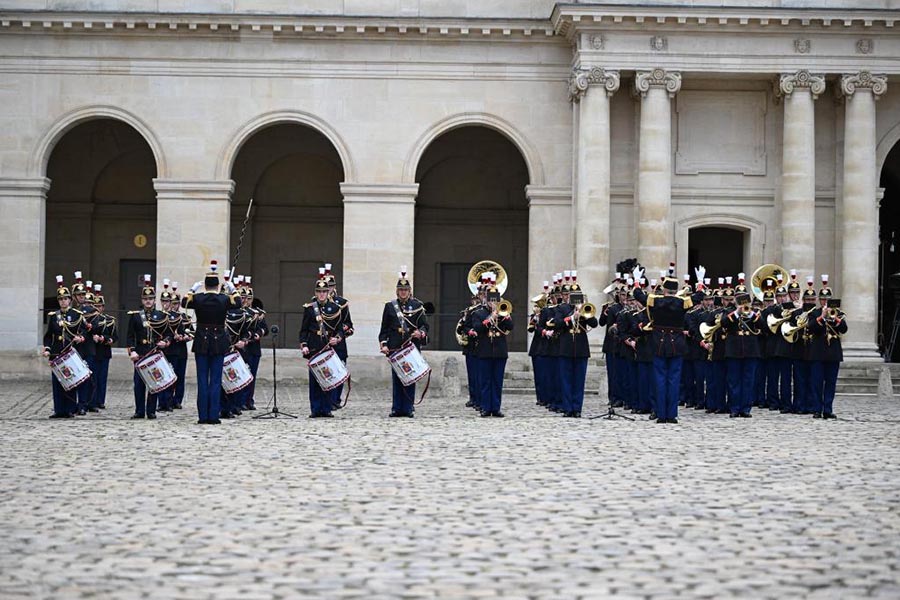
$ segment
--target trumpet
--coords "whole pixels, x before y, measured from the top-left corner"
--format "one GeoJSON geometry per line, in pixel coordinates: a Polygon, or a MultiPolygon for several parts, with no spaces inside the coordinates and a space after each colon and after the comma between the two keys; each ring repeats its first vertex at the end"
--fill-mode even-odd
{"type": "Polygon", "coordinates": [[[587,302],[580,307],[580,312],[581,316],[587,319],[594,317],[597,313],[597,308],[593,303],[587,302]]]}
{"type": "Polygon", "coordinates": [[[497,315],[501,317],[507,317],[511,315],[513,311],[513,306],[511,302],[505,299],[501,299],[497,305],[497,315]]]}
{"type": "Polygon", "coordinates": [[[835,320],[839,318],[844,318],[844,312],[839,309],[834,307],[829,307],[825,315],[827,319],[835,320]]]}

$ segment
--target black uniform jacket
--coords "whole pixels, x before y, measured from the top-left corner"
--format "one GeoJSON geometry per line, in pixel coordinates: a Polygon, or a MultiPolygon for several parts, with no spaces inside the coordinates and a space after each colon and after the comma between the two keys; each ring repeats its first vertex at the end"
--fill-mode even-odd
{"type": "Polygon", "coordinates": [[[129,352],[133,351],[142,357],[156,348],[159,341],[171,340],[167,313],[154,308],[128,312],[128,324],[126,342],[129,352]]]}
{"type": "Polygon", "coordinates": [[[625,307],[617,301],[607,305],[605,309],[601,310],[600,324],[605,325],[606,329],[602,348],[602,352],[606,354],[612,353],[615,354],[617,341],[616,336],[616,332],[617,314],[625,307]]]}
{"type": "Polygon", "coordinates": [[[266,313],[261,308],[245,307],[244,310],[249,321],[248,328],[248,337],[247,344],[242,351],[242,355],[247,356],[261,356],[261,341],[269,332],[269,327],[265,319],[266,313]]]}
{"type": "Polygon", "coordinates": [[[498,358],[508,358],[507,334],[513,329],[514,322],[510,316],[498,317],[493,321],[485,322],[491,318],[491,309],[486,306],[481,306],[473,313],[472,318],[473,329],[478,337],[478,345],[476,356],[483,359],[498,358]]]}
{"type": "MultiPolygon", "coordinates": [[[[713,333],[712,342],[713,346],[712,351],[708,358],[713,361],[721,361],[725,359],[725,354],[727,338],[727,329],[723,326],[713,333]]],[[[717,306],[706,313],[706,324],[711,326],[715,325],[717,318],[724,319],[729,309],[725,307],[717,306]]]]}
{"type": "Polygon", "coordinates": [[[228,354],[230,346],[230,340],[225,328],[225,320],[227,311],[232,308],[240,307],[241,303],[238,293],[230,295],[214,292],[204,292],[195,294],[188,293],[182,300],[182,307],[195,310],[196,319],[196,330],[192,352],[198,354],[215,356],[228,354]]]}
{"type": "MultiPolygon", "coordinates": [[[[472,315],[481,304],[473,304],[461,311],[460,318],[457,324],[457,332],[466,339],[468,343],[462,347],[462,351],[463,355],[476,355],[477,343],[478,339],[477,336],[470,336],[469,333],[472,329],[472,315]]],[[[532,353],[537,335],[532,342],[532,346],[529,351],[529,355],[533,355],[532,353]]]]}
{"type": "Polygon", "coordinates": [[[653,350],[656,357],[666,358],[683,357],[686,352],[686,343],[684,334],[685,326],[685,313],[692,305],[691,299],[675,296],[660,296],[650,295],[647,299],[647,304],[653,324],[652,341],[653,350]]]}
{"type": "Polygon", "coordinates": [[[428,336],[418,339],[411,338],[412,333],[417,329],[427,334],[429,327],[422,303],[418,299],[410,297],[406,302],[401,302],[399,299],[385,303],[378,340],[380,344],[386,344],[390,351],[394,351],[402,347],[406,342],[411,340],[418,349],[427,344],[428,336]],[[402,314],[398,316],[398,307],[402,314]]]}
{"type": "Polygon", "coordinates": [[[634,340],[635,346],[633,353],[634,357],[637,362],[652,362],[655,355],[652,343],[652,331],[645,331],[643,327],[650,323],[650,317],[648,309],[644,306],[641,310],[631,313],[626,334],[628,339],[634,340]]]}
{"type": "Polygon", "coordinates": [[[308,348],[310,357],[329,345],[330,337],[340,337],[340,314],[341,310],[338,304],[329,299],[322,303],[315,301],[304,304],[304,311],[299,334],[300,348],[308,348]]]}
{"type": "Polygon", "coordinates": [[[85,326],[85,330],[84,341],[75,345],[77,352],[84,358],[96,355],[96,344],[93,339],[93,335],[95,327],[95,319],[98,313],[92,305],[88,304],[83,304],[74,308],[82,313],[85,326]]]}
{"type": "Polygon", "coordinates": [[[56,358],[72,343],[72,339],[79,335],[88,336],[82,312],[72,307],[65,310],[54,311],[48,313],[47,329],[43,338],[44,347],[49,351],[51,360],[56,358]]]}
{"type": "Polygon", "coordinates": [[[685,316],[685,329],[689,332],[686,340],[687,346],[687,352],[685,358],[689,360],[707,360],[708,352],[699,344],[702,340],[699,330],[699,325],[705,321],[706,315],[706,309],[701,305],[697,305],[688,310],[685,316]]]}
{"type": "Polygon", "coordinates": [[[187,358],[187,341],[176,341],[174,336],[179,335],[183,336],[188,334],[192,326],[190,323],[188,315],[178,310],[168,310],[169,333],[171,340],[170,345],[164,350],[164,354],[170,358],[187,358]]]}
{"type": "Polygon", "coordinates": [[[570,358],[587,358],[591,356],[586,328],[594,328],[599,325],[596,316],[588,318],[581,316],[577,319],[572,318],[576,307],[570,304],[561,304],[557,307],[555,320],[556,330],[559,335],[559,356],[570,358]]]}
{"type": "Polygon", "coordinates": [[[810,314],[810,321],[808,326],[810,337],[808,358],[812,361],[835,362],[843,362],[841,339],[841,335],[847,333],[848,327],[844,314],[840,318],[840,323],[822,316],[822,308],[810,314]]]}
{"type": "Polygon", "coordinates": [[[560,348],[560,341],[558,333],[556,329],[556,305],[548,304],[541,311],[535,327],[535,336],[544,340],[541,348],[542,356],[553,357],[559,356],[560,348]]]}
{"type": "Polygon", "coordinates": [[[762,322],[760,312],[752,311],[752,316],[746,315],[732,309],[722,316],[723,328],[728,331],[725,346],[725,358],[743,359],[748,358],[761,358],[761,354],[759,337],[761,333],[762,322]]]}
{"type": "Polygon", "coordinates": [[[530,346],[529,345],[528,355],[534,357],[540,357],[545,355],[547,343],[547,339],[537,331],[540,323],[542,308],[536,312],[532,312],[528,318],[528,325],[527,330],[533,334],[530,346]]]}
{"type": "Polygon", "coordinates": [[[94,327],[91,335],[98,335],[102,338],[99,342],[95,342],[96,350],[96,357],[99,359],[110,359],[112,355],[112,348],[118,341],[118,329],[117,320],[114,316],[103,313],[97,313],[94,320],[94,327]]]}

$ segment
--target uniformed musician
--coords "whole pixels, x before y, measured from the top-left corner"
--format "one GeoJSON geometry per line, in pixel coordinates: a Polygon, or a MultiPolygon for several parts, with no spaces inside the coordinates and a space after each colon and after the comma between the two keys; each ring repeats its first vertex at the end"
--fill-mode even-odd
{"type": "MultiPolygon", "coordinates": [[[[133,363],[137,363],[140,359],[157,349],[165,349],[170,342],[167,314],[155,308],[156,298],[155,288],[151,285],[151,276],[147,273],[141,293],[141,310],[129,311],[126,343],[129,356],[133,363]]],[[[156,419],[158,394],[150,393],[136,367],[133,376],[133,386],[135,405],[135,412],[131,419],[156,419]]]]}
{"type": "Polygon", "coordinates": [[[181,297],[178,292],[178,282],[172,282],[170,313],[170,325],[174,325],[171,348],[174,349],[170,359],[177,378],[176,384],[172,387],[172,407],[177,410],[182,409],[184,396],[188,353],[187,345],[193,338],[194,326],[189,315],[181,309],[181,297]]]}
{"type": "MultiPolygon", "coordinates": [[[[398,350],[408,343],[413,343],[418,349],[427,344],[429,327],[423,304],[412,296],[411,282],[407,277],[406,267],[401,267],[396,287],[396,299],[385,303],[378,339],[380,352],[386,356],[398,350]]],[[[392,368],[392,408],[389,417],[414,417],[415,383],[405,387],[392,368]]]]}
{"type": "MultiPolygon", "coordinates": [[[[340,323],[340,307],[329,298],[328,282],[324,277],[316,280],[314,300],[304,305],[304,311],[299,334],[300,346],[303,356],[309,359],[329,347],[335,347],[340,343],[342,335],[340,323]]],[[[331,418],[333,407],[331,394],[322,390],[311,369],[309,379],[310,418],[331,418]]]]}
{"type": "Polygon", "coordinates": [[[195,310],[196,328],[192,349],[195,356],[198,384],[198,423],[203,424],[219,424],[221,386],[224,357],[229,352],[229,341],[225,326],[226,311],[241,304],[232,284],[226,281],[220,292],[220,286],[217,261],[211,261],[210,269],[203,280],[196,282],[182,300],[182,307],[195,310]]]}
{"type": "Polygon", "coordinates": [[[109,366],[112,354],[112,348],[118,341],[118,335],[117,318],[105,312],[105,299],[102,293],[102,285],[95,282],[94,287],[93,304],[96,311],[95,323],[96,327],[92,334],[96,347],[94,376],[95,390],[94,404],[99,409],[105,409],[109,366]]]}
{"type": "Polygon", "coordinates": [[[686,400],[685,407],[699,409],[705,409],[705,384],[708,353],[701,345],[702,337],[699,331],[699,325],[705,321],[710,302],[707,298],[702,280],[697,283],[697,290],[690,295],[693,305],[686,314],[685,319],[686,340],[687,348],[685,358],[685,362],[690,364],[690,375],[687,379],[686,384],[689,388],[685,395],[686,400]]]}
{"type": "Polygon", "coordinates": [[[651,295],[647,302],[653,326],[652,341],[655,355],[654,362],[654,372],[657,395],[657,423],[677,423],[677,415],[682,361],[685,352],[684,321],[685,312],[692,306],[691,299],[675,296],[680,286],[676,278],[667,278],[663,284],[664,296],[651,295]]]}
{"type": "MultiPolygon", "coordinates": [[[[176,364],[181,349],[175,341],[181,337],[181,314],[173,312],[172,305],[174,298],[170,286],[169,278],[163,278],[163,291],[159,293],[161,310],[167,316],[169,329],[168,336],[170,344],[164,348],[162,352],[177,374],[176,364]]],[[[157,406],[157,412],[170,412],[174,410],[177,381],[175,385],[171,386],[158,395],[157,406]]],[[[186,345],[184,349],[186,361],[186,345]]]]}
{"type": "Polygon", "coordinates": [[[248,333],[245,346],[240,351],[253,376],[253,380],[243,391],[242,408],[252,411],[256,410],[255,401],[255,387],[258,370],[262,354],[262,339],[268,335],[269,331],[265,310],[259,307],[254,307],[255,293],[249,276],[244,279],[245,285],[241,298],[248,322],[248,333]]]}
{"type": "MultiPolygon", "coordinates": [[[[237,305],[228,309],[225,320],[225,328],[228,334],[229,344],[229,351],[235,351],[242,355],[251,334],[249,324],[250,318],[244,309],[244,297],[246,293],[246,287],[242,286],[242,278],[235,278],[236,294],[238,301],[237,305]]],[[[241,415],[245,388],[229,393],[221,385],[220,411],[219,419],[231,419],[241,415]]]]}
{"type": "Polygon", "coordinates": [[[633,412],[637,414],[647,414],[652,418],[656,418],[656,405],[655,401],[653,369],[654,351],[652,344],[652,328],[649,312],[646,306],[647,294],[642,288],[635,288],[631,293],[629,303],[633,303],[634,308],[631,312],[628,329],[619,332],[625,339],[625,344],[633,349],[634,357],[634,365],[637,371],[634,389],[637,399],[633,412]]]}
{"type": "MultiPolygon", "coordinates": [[[[82,313],[71,307],[72,298],[69,289],[63,285],[63,275],[57,275],[57,300],[60,310],[47,313],[47,328],[43,338],[43,356],[52,362],[74,344],[80,343],[87,334],[82,313]]],[[[53,404],[53,413],[48,417],[52,419],[71,418],[75,416],[77,408],[74,389],[67,392],[62,386],[54,372],[51,376],[53,404]]]]}
{"type": "Polygon", "coordinates": [[[508,355],[507,336],[513,329],[513,321],[509,313],[501,314],[499,307],[501,300],[499,289],[492,285],[486,292],[486,306],[479,307],[472,316],[473,333],[478,337],[479,380],[481,385],[482,406],[481,417],[504,417],[501,411],[503,378],[508,355]]]}
{"type": "Polygon", "coordinates": [[[617,375],[616,326],[618,313],[623,309],[621,290],[623,284],[621,272],[616,272],[615,278],[612,282],[613,288],[610,293],[611,300],[603,305],[598,323],[606,327],[601,350],[605,357],[607,380],[608,404],[612,407],[623,407],[623,401],[618,392],[617,375]]]}
{"type": "MultiPolygon", "coordinates": [[[[475,310],[483,304],[484,292],[486,281],[482,273],[478,283],[477,291],[472,295],[469,306],[462,310],[456,328],[457,339],[461,346],[466,366],[468,399],[465,406],[472,409],[480,410],[481,403],[479,386],[477,376],[478,375],[476,349],[477,345],[477,337],[468,335],[472,329],[471,318],[475,310]]],[[[535,368],[535,381],[539,404],[541,395],[538,383],[538,370],[535,368]]],[[[532,353],[534,349],[534,339],[529,352],[534,362],[535,357],[532,353]]],[[[536,335],[535,339],[541,338],[536,335]]]]}
{"type": "Polygon", "coordinates": [[[832,290],[827,286],[828,276],[822,275],[823,284],[819,292],[820,307],[810,315],[809,327],[810,341],[809,353],[810,363],[810,387],[812,396],[813,416],[817,418],[832,419],[836,418],[833,408],[838,372],[843,359],[841,337],[849,330],[845,314],[840,308],[840,300],[833,298],[832,290]]]}
{"type": "Polygon", "coordinates": [[[759,312],[752,309],[749,293],[741,291],[735,295],[736,307],[723,317],[723,327],[728,333],[725,352],[728,384],[730,390],[729,397],[730,417],[750,417],[754,391],[756,387],[755,371],[760,357],[759,339],[761,323],[759,312]]]}
{"type": "Polygon", "coordinates": [[[800,327],[791,345],[794,381],[793,400],[793,414],[814,414],[813,401],[810,385],[810,368],[811,364],[809,352],[811,339],[808,327],[810,314],[816,308],[818,296],[814,286],[814,276],[807,276],[807,288],[803,291],[801,309],[794,312],[789,322],[793,327],[800,327]]]}
{"type": "MultiPolygon", "coordinates": [[[[93,339],[92,332],[94,325],[95,310],[89,299],[91,293],[82,279],[82,271],[75,271],[75,282],[72,287],[72,307],[82,313],[84,322],[85,331],[87,335],[83,336],[83,341],[74,345],[75,349],[84,360],[93,374],[95,367],[96,345],[93,339]]],[[[95,405],[94,395],[95,385],[93,375],[75,389],[77,400],[77,409],[76,414],[83,415],[87,412],[99,412],[95,405]]]]}
{"type": "Polygon", "coordinates": [[[584,390],[589,356],[591,355],[587,336],[590,331],[598,326],[598,320],[592,306],[587,304],[583,291],[577,281],[577,272],[572,270],[572,282],[569,292],[568,304],[558,306],[555,319],[559,336],[559,355],[563,402],[562,408],[564,416],[572,418],[581,418],[584,399],[584,390]]]}
{"type": "MultiPolygon", "coordinates": [[[[348,361],[348,349],[346,339],[354,334],[353,322],[350,312],[348,299],[341,296],[337,293],[335,276],[332,272],[332,263],[326,263],[325,268],[326,280],[329,287],[329,295],[332,301],[336,303],[341,309],[340,316],[339,329],[341,333],[340,341],[335,347],[335,352],[342,361],[346,365],[348,361]]],[[[336,410],[341,409],[341,399],[343,388],[343,383],[331,391],[332,399],[332,408],[336,410]]]]}

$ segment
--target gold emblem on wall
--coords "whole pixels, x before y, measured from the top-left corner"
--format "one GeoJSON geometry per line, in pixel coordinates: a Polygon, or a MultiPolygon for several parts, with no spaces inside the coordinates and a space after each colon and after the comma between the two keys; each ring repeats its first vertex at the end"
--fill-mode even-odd
{"type": "Polygon", "coordinates": [[[133,241],[134,246],[138,248],[144,248],[147,244],[147,237],[143,234],[138,234],[134,236],[133,241]]]}

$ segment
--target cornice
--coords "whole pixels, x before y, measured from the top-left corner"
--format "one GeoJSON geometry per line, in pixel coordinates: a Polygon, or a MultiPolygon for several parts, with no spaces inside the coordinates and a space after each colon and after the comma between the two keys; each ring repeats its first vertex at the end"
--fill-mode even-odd
{"type": "Polygon", "coordinates": [[[812,30],[833,28],[870,30],[881,28],[892,29],[900,18],[900,12],[889,10],[843,9],[763,8],[737,7],[619,6],[596,4],[580,4],[558,3],[553,9],[550,20],[555,31],[571,40],[576,32],[614,26],[658,27],[663,26],[698,28],[716,30],[728,27],[734,27],[745,30],[760,29],[774,33],[780,30],[799,28],[812,30]]]}
{"type": "Polygon", "coordinates": [[[0,31],[76,33],[82,34],[123,33],[166,35],[218,36],[249,35],[283,38],[396,39],[430,39],[477,40],[481,39],[531,41],[552,40],[556,34],[549,20],[543,19],[495,19],[341,16],[313,15],[305,16],[283,15],[96,12],[0,11],[0,31]]]}

